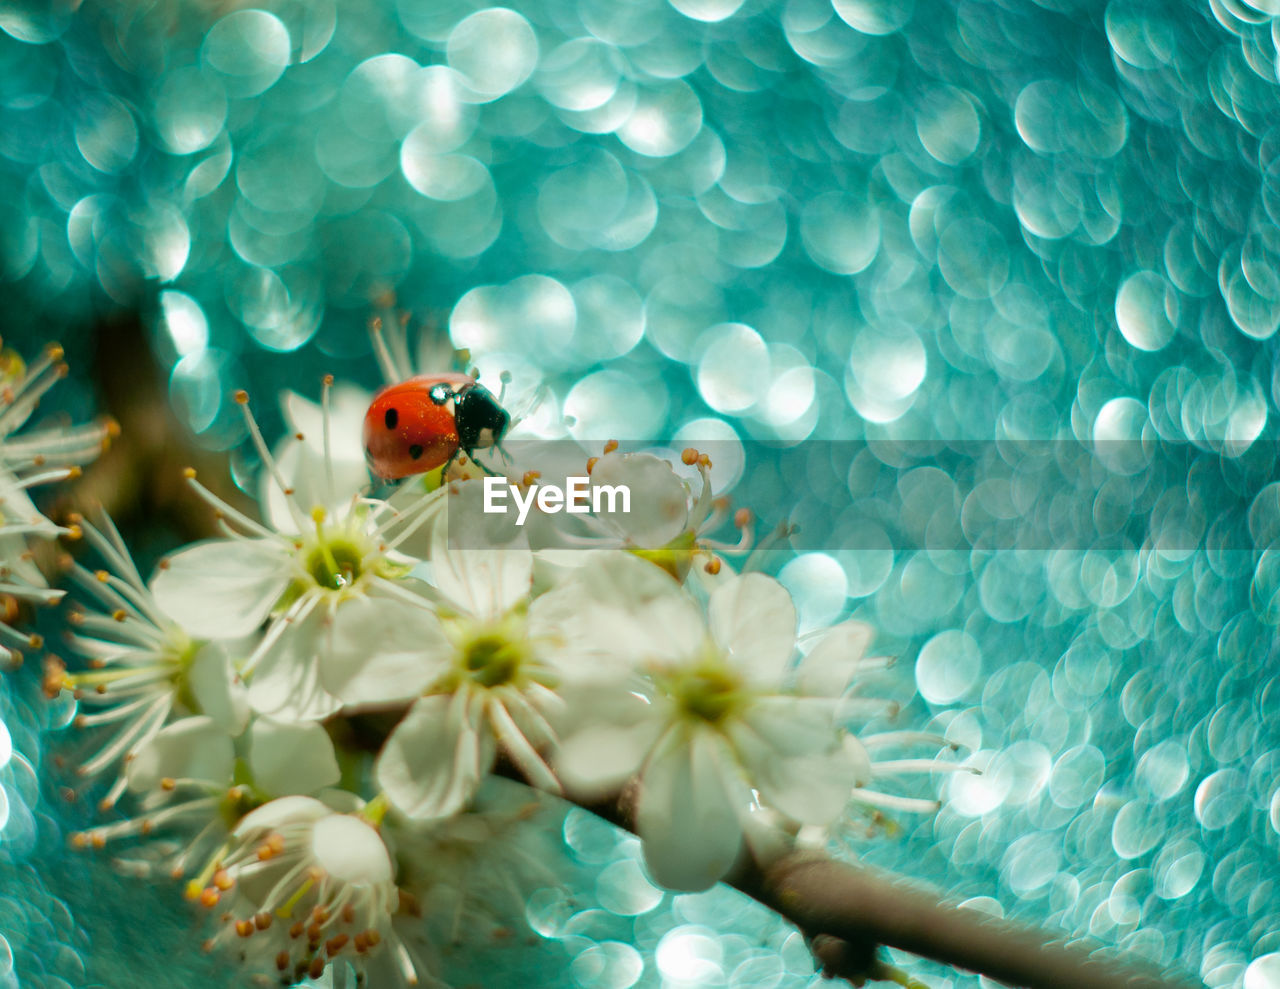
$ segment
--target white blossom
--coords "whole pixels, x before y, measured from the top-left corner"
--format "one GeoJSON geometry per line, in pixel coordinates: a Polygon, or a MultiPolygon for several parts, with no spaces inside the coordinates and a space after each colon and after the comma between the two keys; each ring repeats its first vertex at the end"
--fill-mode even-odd
{"type": "MultiPolygon", "coordinates": [[[[30,367],[11,349],[0,350],[0,593],[37,604],[58,601],[63,592],[51,589],[28,553],[27,540],[33,538],[49,539],[74,533],[74,529],[55,524],[39,512],[27,492],[33,487],[74,477],[79,473],[79,466],[97,457],[116,428],[114,423],[98,423],[75,426],[50,426],[19,436],[14,434],[27,422],[43,395],[68,372],[61,347],[51,343],[30,367]]],[[[0,659],[17,660],[22,649],[40,647],[39,637],[21,634],[5,623],[0,623],[0,659]]]]}
{"type": "Polygon", "coordinates": [[[78,524],[90,544],[110,567],[92,573],[79,564],[72,564],[69,574],[98,606],[94,610],[75,610],[69,615],[68,647],[87,661],[87,669],[70,673],[59,659],[46,659],[45,690],[51,697],[66,689],[73,692],[81,709],[73,721],[78,729],[94,731],[101,744],[76,767],[77,774],[88,779],[112,772],[119,773],[101,802],[104,809],[114,805],[129,784],[125,769],[137,770],[137,758],[175,716],[204,715],[226,738],[240,733],[249,719],[246,696],[226,644],[197,640],[161,609],[149,593],[113,523],[103,515],[101,529],[83,520],[78,524]]]}
{"type": "MultiPolygon", "coordinates": [[[[343,704],[320,676],[320,667],[336,663],[346,669],[378,658],[398,670],[394,693],[378,698],[384,701],[413,697],[425,686],[413,654],[439,634],[439,626],[421,606],[406,567],[393,550],[443,503],[438,495],[425,496],[401,513],[386,504],[351,494],[344,503],[331,496],[325,502],[342,506],[334,511],[299,501],[300,494],[267,451],[247,406],[247,396],[239,394],[250,427],[271,478],[284,500],[291,524],[285,532],[251,520],[218,500],[227,537],[189,546],[170,557],[150,585],[158,603],[196,634],[213,639],[246,635],[268,622],[263,639],[244,665],[251,706],[261,713],[286,719],[319,720],[336,712],[343,704]]],[[[208,500],[217,500],[191,477],[195,490],[208,500]]],[[[360,703],[363,698],[348,696],[348,703],[360,703]]],[[[301,470],[306,458],[294,462],[301,470]]]]}
{"type": "MultiPolygon", "coordinates": [[[[710,458],[691,448],[681,452],[682,463],[698,471],[693,481],[679,476],[669,461],[650,453],[621,453],[614,442],[606,444],[604,455],[589,460],[591,494],[609,489],[630,491],[629,507],[622,511],[620,502],[610,511],[608,498],[602,499],[602,510],[587,516],[556,516],[562,551],[543,554],[547,561],[566,571],[582,563],[573,548],[623,548],[662,568],[682,583],[700,561],[699,573],[718,575],[725,564],[724,554],[745,554],[754,547],[754,517],[748,509],[730,510],[730,499],[713,495],[710,458]],[[731,520],[738,533],[737,543],[729,544],[712,535],[731,520]]],[[[754,561],[749,558],[743,565],[748,568],[754,561]]]]}
{"type": "Polygon", "coordinates": [[[636,680],[630,692],[598,687],[573,695],[555,764],[572,793],[599,794],[639,772],[636,824],[650,871],[661,884],[680,890],[705,889],[723,876],[733,864],[757,803],[801,824],[827,825],[840,814],[858,780],[858,769],[845,752],[835,717],[841,689],[828,689],[841,678],[842,651],[814,649],[797,675],[790,664],[795,648],[796,611],[784,587],[758,573],[730,579],[711,594],[705,624],[699,607],[676,588],[638,608],[618,592],[626,586],[623,567],[635,568],[621,559],[612,561],[620,576],[581,602],[599,632],[626,635],[647,681],[636,680]]]}
{"type": "MultiPolygon", "coordinates": [[[[342,961],[362,970],[368,957],[376,952],[405,953],[391,925],[400,904],[393,859],[377,828],[377,814],[340,813],[313,797],[293,796],[274,800],[245,815],[232,831],[225,854],[189,886],[189,894],[206,906],[219,908],[220,926],[213,943],[236,947],[251,970],[274,972],[288,983],[308,977],[319,978],[330,963],[342,961]]],[[[402,960],[413,971],[407,955],[402,960]]]]}
{"type": "MultiPolygon", "coordinates": [[[[502,750],[535,786],[558,792],[560,785],[541,754],[555,741],[549,721],[563,706],[557,691],[563,682],[582,678],[601,654],[576,654],[566,646],[579,616],[576,585],[554,590],[529,602],[533,570],[533,555],[523,550],[449,550],[441,538],[431,558],[434,592],[439,600],[437,621],[444,634],[425,644],[420,658],[431,669],[431,682],[387,740],[376,764],[377,781],[398,811],[418,820],[445,817],[464,808],[502,750]]],[[[382,661],[374,660],[359,669],[362,682],[385,682],[382,661]]]]}

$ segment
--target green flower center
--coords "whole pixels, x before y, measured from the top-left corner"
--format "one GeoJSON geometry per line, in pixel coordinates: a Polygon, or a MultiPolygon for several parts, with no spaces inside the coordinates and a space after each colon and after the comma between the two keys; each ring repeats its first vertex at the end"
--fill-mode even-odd
{"type": "Polygon", "coordinates": [[[726,716],[740,708],[745,698],[742,681],[739,675],[727,666],[718,657],[707,659],[693,667],[671,671],[658,676],[658,681],[683,713],[691,717],[713,724],[721,722],[726,716]]]}
{"type": "Polygon", "coordinates": [[[522,644],[500,634],[482,633],[466,643],[463,650],[462,663],[468,677],[477,684],[486,687],[494,687],[509,683],[514,680],[525,658],[525,651],[522,644]]]}
{"type": "Polygon", "coordinates": [[[363,555],[355,544],[346,540],[326,540],[322,539],[311,548],[306,557],[305,566],[308,573],[318,586],[331,590],[341,590],[351,586],[362,576],[361,563],[363,555]]]}

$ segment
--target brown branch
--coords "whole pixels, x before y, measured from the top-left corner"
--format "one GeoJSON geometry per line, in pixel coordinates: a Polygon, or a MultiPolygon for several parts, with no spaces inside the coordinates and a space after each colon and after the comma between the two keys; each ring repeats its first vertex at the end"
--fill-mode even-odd
{"type": "MultiPolygon", "coordinates": [[[[1025,989],[1203,989],[1203,984],[1161,972],[1147,962],[1103,956],[1097,944],[1067,943],[1048,932],[1018,925],[951,904],[940,894],[909,883],[893,873],[840,861],[820,852],[792,850],[763,867],[745,853],[725,881],[794,924],[808,940],[815,957],[828,976],[843,978],[855,985],[884,976],[886,969],[876,956],[879,945],[896,948],[1025,989]]],[[[634,788],[611,799],[578,805],[634,833],[634,788]]],[[[524,783],[518,770],[503,761],[496,772],[524,783]]]]}

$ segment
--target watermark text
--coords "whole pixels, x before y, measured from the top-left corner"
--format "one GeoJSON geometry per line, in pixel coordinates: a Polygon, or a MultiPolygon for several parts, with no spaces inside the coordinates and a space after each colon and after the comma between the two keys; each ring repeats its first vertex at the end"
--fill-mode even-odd
{"type": "Polygon", "coordinates": [[[506,478],[497,476],[485,476],[483,510],[487,514],[509,514],[508,496],[514,502],[517,511],[516,526],[523,526],[531,508],[536,504],[539,510],[548,514],[556,514],[562,511],[571,514],[630,513],[630,488],[625,485],[591,485],[588,476],[568,476],[564,488],[554,484],[535,484],[525,487],[513,484],[506,478]]]}

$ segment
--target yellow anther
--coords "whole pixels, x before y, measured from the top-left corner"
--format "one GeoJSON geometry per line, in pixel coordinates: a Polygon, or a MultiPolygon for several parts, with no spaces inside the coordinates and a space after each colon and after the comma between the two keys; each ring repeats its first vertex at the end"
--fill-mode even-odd
{"type": "Polygon", "coordinates": [[[317,526],[321,525],[325,522],[327,515],[325,510],[322,506],[315,506],[311,512],[311,517],[317,526]]]}
{"type": "Polygon", "coordinates": [[[52,342],[46,346],[46,353],[50,361],[61,361],[65,354],[64,349],[60,343],[52,342]]]}
{"type": "Polygon", "coordinates": [[[616,451],[619,447],[619,443],[617,440],[611,439],[604,444],[603,451],[605,455],[616,451]]]}
{"type": "Polygon", "coordinates": [[[108,583],[110,579],[110,575],[108,571],[104,570],[97,570],[95,573],[95,578],[102,583],[108,583]]]}
{"type": "Polygon", "coordinates": [[[249,401],[249,396],[247,391],[243,389],[239,389],[234,394],[234,398],[235,402],[241,405],[247,405],[249,401]]]}
{"type": "Polygon", "coordinates": [[[191,480],[196,478],[198,472],[192,467],[189,466],[184,468],[182,472],[185,479],[191,480]]]}
{"type": "Polygon", "coordinates": [[[693,447],[683,449],[681,456],[682,463],[688,466],[692,466],[699,462],[699,452],[693,447]]]}

